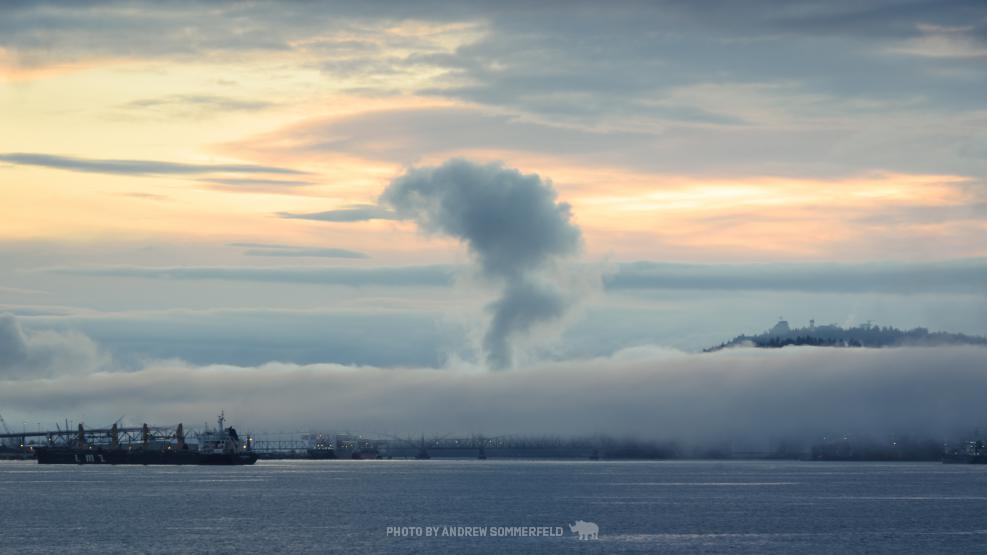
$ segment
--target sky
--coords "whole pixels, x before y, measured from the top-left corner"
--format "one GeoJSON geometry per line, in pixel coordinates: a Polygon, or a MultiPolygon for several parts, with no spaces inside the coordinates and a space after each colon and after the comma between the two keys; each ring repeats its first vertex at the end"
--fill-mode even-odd
{"type": "MultiPolygon", "coordinates": [[[[733,364],[726,354],[707,362],[698,351],[742,333],[760,332],[778,321],[888,325],[987,335],[987,7],[978,1],[668,2],[419,2],[8,2],[0,5],[0,311],[0,411],[13,420],[119,417],[102,402],[39,401],[28,392],[42,383],[71,392],[111,374],[144,396],[143,379],[183,381],[173,391],[208,387],[216,372],[238,372],[259,384],[252,394],[276,403],[263,384],[271,372],[307,373],[361,371],[374,383],[438,375],[557,372],[569,363],[580,377],[591,360],[623,386],[640,375],[621,361],[625,353],[653,353],[654,388],[678,379],[668,367],[704,369],[733,364]]],[[[214,396],[182,407],[211,415],[218,403],[248,422],[257,401],[214,396]]],[[[148,417],[176,418],[177,394],[143,405],[148,417]]],[[[281,413],[284,425],[318,423],[298,411],[281,413]]],[[[483,387],[450,380],[450,395],[483,387]]],[[[977,350],[962,355],[971,367],[987,358],[977,350]]],[[[408,426],[440,428],[426,416],[408,426]]],[[[272,408],[252,425],[276,419],[272,408]]],[[[403,419],[375,423],[398,430],[403,419]]],[[[501,419],[490,429],[520,425],[501,419]]]]}

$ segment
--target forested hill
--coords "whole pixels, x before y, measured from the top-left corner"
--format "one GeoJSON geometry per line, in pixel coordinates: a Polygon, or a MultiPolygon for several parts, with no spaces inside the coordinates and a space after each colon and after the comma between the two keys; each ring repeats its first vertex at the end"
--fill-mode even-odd
{"type": "Polygon", "coordinates": [[[845,328],[835,325],[811,326],[800,328],[790,328],[787,322],[782,320],[769,331],[756,335],[740,335],[729,341],[703,351],[710,352],[737,346],[751,346],[761,348],[778,348],[790,345],[802,345],[836,347],[866,347],[871,348],[901,346],[981,345],[987,346],[987,337],[945,332],[931,332],[925,328],[916,328],[908,330],[864,324],[855,327],[845,328]]]}

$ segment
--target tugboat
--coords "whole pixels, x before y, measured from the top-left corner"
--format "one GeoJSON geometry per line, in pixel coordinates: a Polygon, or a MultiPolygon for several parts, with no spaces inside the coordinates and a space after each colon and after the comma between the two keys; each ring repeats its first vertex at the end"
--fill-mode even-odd
{"type": "Polygon", "coordinates": [[[253,465],[257,460],[257,454],[250,450],[249,441],[244,442],[233,427],[226,427],[223,413],[218,416],[218,427],[214,430],[206,430],[199,434],[197,449],[186,443],[182,424],[179,424],[174,435],[175,442],[152,441],[150,429],[146,423],[141,427],[141,444],[121,445],[116,424],[110,429],[111,445],[93,445],[88,443],[83,425],[79,425],[77,438],[73,447],[36,447],[35,452],[38,464],[112,464],[169,465],[253,465]]]}

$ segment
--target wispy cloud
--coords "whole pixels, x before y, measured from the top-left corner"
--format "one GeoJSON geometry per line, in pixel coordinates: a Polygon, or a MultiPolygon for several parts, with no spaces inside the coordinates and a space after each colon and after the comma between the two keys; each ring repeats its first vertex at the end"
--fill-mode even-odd
{"type": "Polygon", "coordinates": [[[341,267],[323,268],[217,267],[200,266],[154,267],[124,266],[103,266],[101,267],[49,268],[42,271],[66,275],[143,278],[175,280],[213,280],[294,283],[355,286],[447,286],[453,283],[453,268],[446,266],[423,266],[356,268],[341,267]]]}
{"type": "Polygon", "coordinates": [[[243,187],[247,188],[254,187],[293,187],[310,185],[311,183],[303,180],[283,179],[232,178],[209,178],[208,181],[215,184],[226,185],[234,187],[243,187]]]}
{"type": "Polygon", "coordinates": [[[414,107],[408,108],[369,111],[326,119],[319,119],[288,128],[274,135],[246,141],[245,147],[265,151],[289,143],[293,150],[319,154],[328,151],[346,153],[369,159],[388,160],[410,165],[428,154],[454,152],[461,149],[512,150],[603,159],[617,157],[625,159],[629,153],[645,148],[654,149],[656,136],[646,132],[627,132],[590,129],[550,124],[517,117],[508,113],[469,107],[414,107]]]}
{"type": "Polygon", "coordinates": [[[142,199],[152,201],[162,201],[169,200],[168,196],[151,193],[139,192],[130,192],[128,193],[122,193],[119,195],[128,197],[142,199]]]}
{"type": "Polygon", "coordinates": [[[230,111],[254,111],[272,107],[274,103],[266,101],[242,99],[215,95],[178,94],[166,96],[138,99],[126,103],[120,106],[126,109],[147,109],[190,114],[199,114],[211,112],[230,111]]]}
{"type": "Polygon", "coordinates": [[[0,161],[20,165],[44,167],[48,168],[89,173],[144,176],[163,175],[197,175],[217,173],[265,174],[303,175],[307,172],[271,166],[247,164],[194,164],[147,160],[115,159],[95,159],[35,153],[0,153],[0,161]]]}
{"type": "Polygon", "coordinates": [[[921,32],[921,36],[910,39],[890,48],[889,52],[928,58],[957,59],[980,59],[987,58],[987,23],[980,23],[980,27],[970,26],[951,26],[920,24],[916,28],[921,32]]]}
{"type": "Polygon", "coordinates": [[[338,258],[363,259],[368,258],[366,254],[361,252],[337,248],[297,248],[293,249],[276,249],[272,250],[258,249],[245,250],[244,255],[248,256],[263,257],[315,257],[338,258]]]}
{"type": "Polygon", "coordinates": [[[248,249],[242,254],[247,256],[264,257],[316,257],[362,259],[368,258],[367,254],[349,249],[326,247],[309,247],[280,244],[252,243],[230,243],[229,246],[248,249]]]}
{"type": "Polygon", "coordinates": [[[298,213],[282,212],[277,214],[282,218],[293,219],[300,219],[333,222],[354,222],[374,220],[393,220],[400,219],[394,212],[376,205],[366,204],[356,204],[340,209],[311,213],[298,213]]]}
{"type": "Polygon", "coordinates": [[[245,242],[234,242],[226,244],[230,247],[243,248],[275,249],[288,248],[295,248],[295,245],[290,245],[278,243],[245,242]]]}

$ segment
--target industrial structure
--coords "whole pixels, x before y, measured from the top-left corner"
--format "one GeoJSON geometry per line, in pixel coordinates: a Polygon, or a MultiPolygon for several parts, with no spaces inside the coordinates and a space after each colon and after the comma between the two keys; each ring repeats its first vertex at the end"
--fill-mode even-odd
{"type": "Polygon", "coordinates": [[[70,430],[67,421],[64,429],[56,425],[56,430],[14,433],[4,424],[4,433],[0,435],[0,457],[8,459],[34,458],[42,464],[251,464],[258,459],[252,451],[250,437],[241,438],[233,427],[226,427],[224,415],[220,414],[217,427],[213,430],[207,426],[193,434],[194,442],[188,442],[183,423],[172,426],[150,426],[146,423],[139,427],[120,427],[117,421],[107,428],[87,428],[80,422],[75,430],[70,430]]]}

